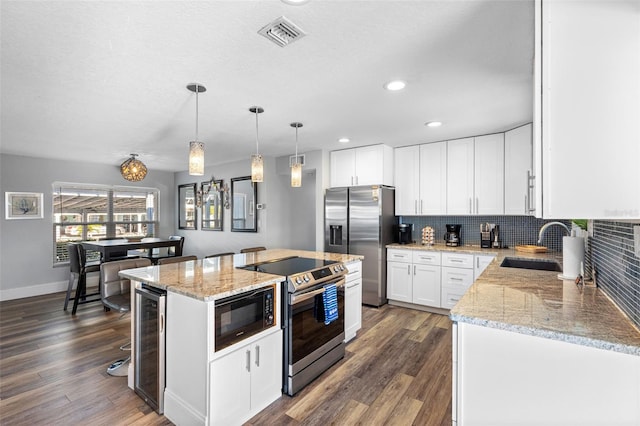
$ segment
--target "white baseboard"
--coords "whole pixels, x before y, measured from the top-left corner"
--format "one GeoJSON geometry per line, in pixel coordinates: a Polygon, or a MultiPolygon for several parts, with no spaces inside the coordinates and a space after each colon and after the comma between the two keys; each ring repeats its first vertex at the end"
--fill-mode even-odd
{"type": "Polygon", "coordinates": [[[175,424],[180,425],[203,425],[208,423],[206,415],[200,413],[175,394],[173,394],[169,388],[166,388],[164,394],[164,415],[175,424]]]}
{"type": "MultiPolygon", "coordinates": [[[[6,289],[0,289],[0,301],[5,301],[55,293],[65,291],[67,291],[68,281],[64,281],[52,282],[29,286],[6,289]]],[[[87,288],[97,287],[98,283],[98,275],[87,275],[87,288]]]]}

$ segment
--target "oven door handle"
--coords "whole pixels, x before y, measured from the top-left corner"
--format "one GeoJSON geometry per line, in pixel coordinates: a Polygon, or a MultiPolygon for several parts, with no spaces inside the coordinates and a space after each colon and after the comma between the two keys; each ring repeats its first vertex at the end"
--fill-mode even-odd
{"type": "MultiPolygon", "coordinates": [[[[314,297],[319,294],[321,294],[325,291],[323,286],[323,288],[299,295],[292,295],[291,300],[291,304],[294,305],[298,303],[302,302],[314,297]]],[[[342,287],[346,283],[344,278],[334,283],[338,287],[342,287]]]]}

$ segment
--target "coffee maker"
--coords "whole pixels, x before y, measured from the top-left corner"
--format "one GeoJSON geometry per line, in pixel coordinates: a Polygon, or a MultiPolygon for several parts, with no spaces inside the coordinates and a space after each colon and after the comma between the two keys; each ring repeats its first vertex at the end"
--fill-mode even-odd
{"type": "Polygon", "coordinates": [[[412,240],[413,224],[399,224],[398,227],[398,240],[399,244],[410,244],[413,242],[412,240]]]}
{"type": "Polygon", "coordinates": [[[461,225],[457,224],[447,224],[446,227],[447,231],[444,236],[445,244],[447,246],[460,246],[461,242],[460,233],[461,225]]]}
{"type": "Polygon", "coordinates": [[[502,243],[499,229],[499,225],[486,223],[480,225],[480,232],[481,248],[502,248],[502,243]]]}

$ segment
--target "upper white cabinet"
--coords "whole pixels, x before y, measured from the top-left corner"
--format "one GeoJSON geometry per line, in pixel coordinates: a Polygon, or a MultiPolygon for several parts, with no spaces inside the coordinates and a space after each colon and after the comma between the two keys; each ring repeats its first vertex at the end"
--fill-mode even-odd
{"type": "Polygon", "coordinates": [[[384,185],[393,186],[393,159],[394,153],[391,147],[384,145],[373,145],[364,147],[335,151],[330,152],[330,183],[331,187],[355,186],[360,185],[384,185]]]}
{"type": "Polygon", "coordinates": [[[533,213],[535,200],[533,183],[534,173],[533,168],[532,125],[528,124],[506,132],[505,133],[504,149],[505,153],[504,170],[504,182],[505,214],[510,215],[529,215],[533,213]]]}
{"type": "Polygon", "coordinates": [[[433,143],[395,149],[395,177],[396,215],[429,215],[446,214],[446,187],[447,183],[446,170],[446,142],[433,143]]]}
{"type": "Polygon", "coordinates": [[[637,174],[640,161],[640,36],[640,4],[637,0],[617,1],[548,1],[536,0],[536,31],[534,127],[535,143],[541,145],[543,193],[542,215],[546,218],[640,219],[640,179],[637,174]]]}
{"type": "Polygon", "coordinates": [[[473,214],[474,154],[474,138],[465,138],[447,142],[447,214],[452,215],[466,215],[473,214]]]}
{"type": "Polygon", "coordinates": [[[504,133],[499,133],[479,137],[454,140],[447,142],[447,215],[487,215],[504,213],[504,133]]]}
{"type": "Polygon", "coordinates": [[[474,138],[474,186],[474,214],[481,215],[504,214],[504,133],[498,133],[474,138]]]}

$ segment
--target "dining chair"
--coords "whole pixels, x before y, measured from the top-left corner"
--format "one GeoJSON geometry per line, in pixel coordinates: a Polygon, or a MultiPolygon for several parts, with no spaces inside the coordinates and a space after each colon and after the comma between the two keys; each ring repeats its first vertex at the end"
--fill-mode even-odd
{"type": "MultiPolygon", "coordinates": [[[[179,236],[174,235],[168,237],[169,240],[180,241],[177,247],[173,246],[169,247],[157,248],[149,250],[149,253],[145,255],[145,256],[150,258],[154,264],[157,264],[160,259],[169,258],[171,257],[182,256],[183,249],[184,245],[184,236],[179,236]]],[[[141,242],[145,242],[144,237],[141,242]]]]}
{"type": "Polygon", "coordinates": [[[158,260],[157,265],[163,265],[182,262],[193,261],[198,260],[196,256],[192,255],[188,255],[190,256],[180,256],[168,257],[162,258],[158,260]]]}
{"type": "MultiPolygon", "coordinates": [[[[100,290],[101,300],[106,310],[113,310],[124,315],[131,311],[130,288],[130,280],[119,275],[119,272],[126,269],[131,269],[149,266],[151,265],[151,260],[144,258],[136,258],[102,263],[100,266],[100,290]]],[[[130,360],[130,356],[120,359],[111,363],[107,369],[107,373],[114,376],[126,376],[128,373],[128,364],[130,360]]],[[[120,346],[120,350],[130,350],[130,342],[120,346]]]]}
{"type": "Polygon", "coordinates": [[[100,301],[99,297],[100,293],[98,292],[86,294],[86,277],[87,273],[100,272],[100,264],[95,262],[87,263],[86,258],[86,252],[83,246],[77,243],[69,243],[67,247],[70,269],[70,275],[63,310],[67,310],[69,301],[73,300],[72,316],[76,314],[78,305],[88,303],[100,301]],[[71,293],[74,286],[76,287],[75,296],[71,298],[71,293]]]}
{"type": "Polygon", "coordinates": [[[214,258],[229,255],[233,255],[236,253],[232,252],[223,252],[221,253],[217,253],[205,256],[204,258],[214,258]]]}
{"type": "Polygon", "coordinates": [[[261,246],[257,247],[255,247],[245,248],[240,250],[240,253],[247,253],[261,251],[266,250],[266,248],[261,246]]]}

